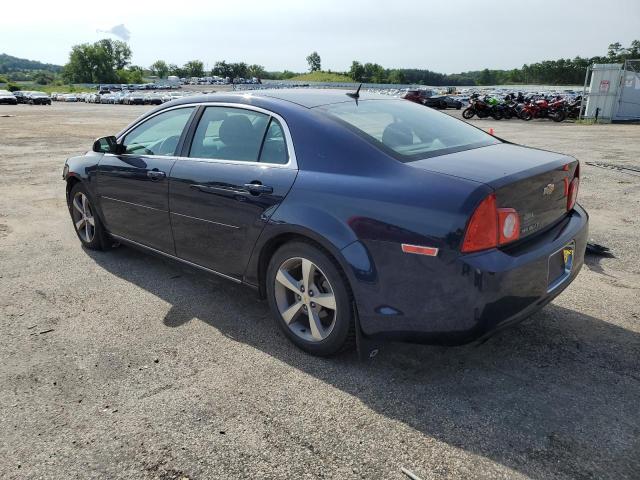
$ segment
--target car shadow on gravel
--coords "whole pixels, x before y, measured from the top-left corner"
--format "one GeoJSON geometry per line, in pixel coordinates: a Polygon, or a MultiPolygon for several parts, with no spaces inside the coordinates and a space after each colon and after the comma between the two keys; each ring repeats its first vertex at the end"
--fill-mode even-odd
{"type": "Polygon", "coordinates": [[[270,316],[266,302],[259,301],[251,290],[123,247],[108,253],[86,252],[102,267],[113,274],[148,291],[171,305],[170,311],[159,322],[158,328],[178,328],[190,321],[203,321],[227,336],[262,351],[359,399],[375,412],[405,424],[427,436],[492,460],[534,478],[636,478],[640,468],[640,335],[600,319],[552,304],[524,323],[499,333],[484,344],[449,348],[406,344],[387,344],[373,361],[361,364],[353,353],[329,359],[311,357],[299,351],[280,334],[270,316]]]}

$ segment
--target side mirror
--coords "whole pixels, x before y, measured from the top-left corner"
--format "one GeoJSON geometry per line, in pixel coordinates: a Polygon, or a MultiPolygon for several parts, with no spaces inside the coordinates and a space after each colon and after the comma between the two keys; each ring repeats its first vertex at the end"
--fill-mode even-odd
{"type": "Polygon", "coordinates": [[[108,136],[106,137],[102,137],[94,141],[93,146],[93,151],[99,153],[105,153],[120,154],[124,153],[125,149],[123,145],[118,144],[116,137],[112,136],[108,136]]]}

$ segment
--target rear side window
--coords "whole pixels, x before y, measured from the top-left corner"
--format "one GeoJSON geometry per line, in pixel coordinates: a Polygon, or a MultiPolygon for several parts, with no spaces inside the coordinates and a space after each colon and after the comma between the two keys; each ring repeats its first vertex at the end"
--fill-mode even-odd
{"type": "Polygon", "coordinates": [[[454,118],[416,103],[403,100],[369,100],[357,102],[347,102],[317,107],[366,138],[397,159],[404,162],[500,143],[500,141],[480,130],[454,118]]]}
{"type": "Polygon", "coordinates": [[[263,113],[239,108],[221,107],[207,107],[204,112],[197,127],[190,149],[189,157],[257,162],[260,154],[260,148],[269,124],[270,117],[263,113]]]}
{"type": "Polygon", "coordinates": [[[288,161],[288,153],[283,129],[279,121],[274,118],[271,118],[263,143],[259,161],[262,163],[281,164],[286,164],[288,161]]]}

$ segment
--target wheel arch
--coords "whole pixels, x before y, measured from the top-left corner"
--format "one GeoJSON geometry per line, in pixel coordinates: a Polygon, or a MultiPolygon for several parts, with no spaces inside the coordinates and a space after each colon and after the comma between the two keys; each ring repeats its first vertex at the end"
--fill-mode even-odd
{"type": "Polygon", "coordinates": [[[81,183],[82,183],[82,180],[77,176],[73,174],[69,174],[65,180],[66,181],[65,198],[66,196],[67,205],[70,206],[71,199],[70,198],[71,191],[75,186],[76,184],[81,183]]]}
{"type": "Polygon", "coordinates": [[[297,229],[277,232],[272,235],[260,245],[259,251],[253,253],[256,257],[254,269],[255,280],[257,283],[259,296],[266,299],[266,275],[268,266],[271,259],[277,250],[287,243],[295,242],[295,241],[308,243],[319,249],[329,256],[329,258],[335,262],[347,282],[347,286],[351,293],[353,292],[353,279],[349,273],[349,264],[342,254],[340,250],[327,239],[311,231],[301,230],[297,229]]]}

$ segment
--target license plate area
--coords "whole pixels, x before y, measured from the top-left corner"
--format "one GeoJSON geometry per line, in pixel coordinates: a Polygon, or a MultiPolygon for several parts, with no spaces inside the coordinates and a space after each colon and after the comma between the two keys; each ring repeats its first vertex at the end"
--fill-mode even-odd
{"type": "Polygon", "coordinates": [[[550,292],[567,280],[571,274],[575,253],[575,242],[572,241],[551,255],[548,261],[548,287],[547,291],[550,292]]]}

